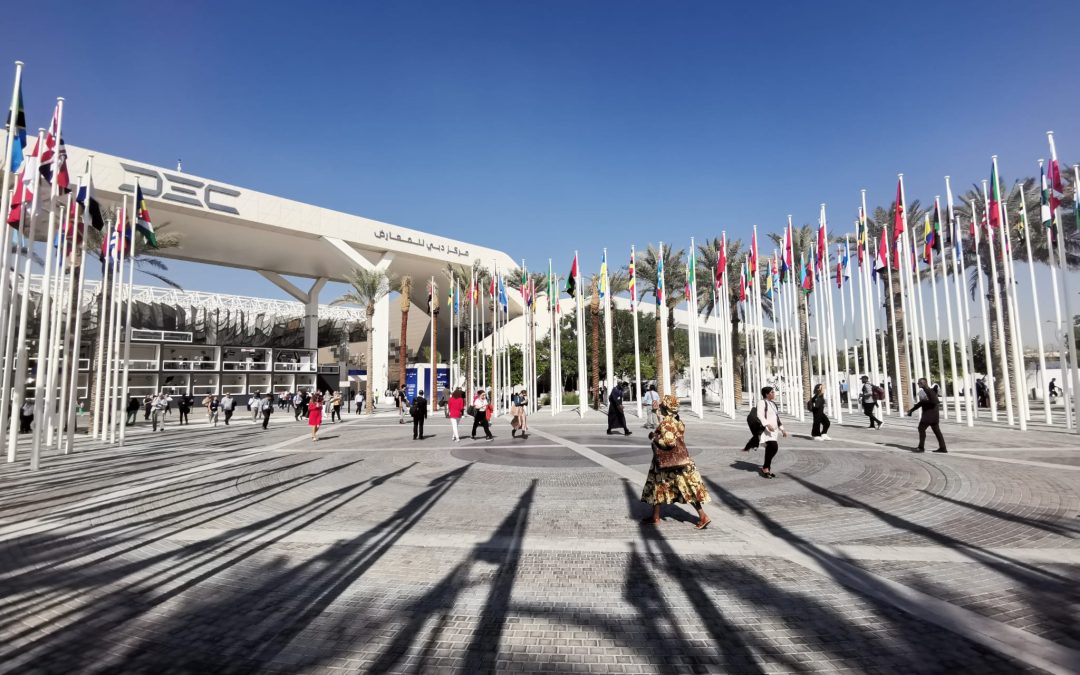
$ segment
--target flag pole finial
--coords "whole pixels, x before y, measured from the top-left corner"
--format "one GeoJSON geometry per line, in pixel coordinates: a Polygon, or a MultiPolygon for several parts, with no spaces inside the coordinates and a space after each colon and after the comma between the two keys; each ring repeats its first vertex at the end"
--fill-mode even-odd
{"type": "Polygon", "coordinates": [[[18,67],[22,67],[26,64],[20,60],[13,61],[17,68],[18,67]]]}
{"type": "Polygon", "coordinates": [[[992,160],[995,161],[996,161],[998,157],[995,153],[995,155],[992,155],[992,160]]]}
{"type": "Polygon", "coordinates": [[[65,100],[65,98],[61,96],[56,98],[57,102],[64,102],[65,100]]]}

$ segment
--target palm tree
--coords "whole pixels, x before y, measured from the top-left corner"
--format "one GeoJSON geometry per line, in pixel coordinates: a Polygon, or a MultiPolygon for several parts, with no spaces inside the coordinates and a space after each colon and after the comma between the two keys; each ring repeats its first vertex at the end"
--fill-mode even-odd
{"type": "MultiPolygon", "coordinates": [[[[674,318],[672,310],[682,302],[682,294],[670,292],[673,280],[685,276],[684,269],[685,252],[681,249],[676,252],[669,246],[664,249],[663,260],[666,296],[664,300],[668,310],[669,343],[673,348],[674,318]]],[[[650,243],[642,256],[636,262],[636,273],[646,286],[646,290],[656,297],[658,290],[657,266],[659,250],[650,243]]],[[[670,359],[675,362],[671,354],[665,354],[662,348],[662,332],[664,328],[661,324],[660,312],[657,311],[655,316],[656,326],[656,342],[655,346],[657,382],[660,395],[665,395],[665,384],[661,375],[664,359],[670,359]]]]}
{"type": "Polygon", "coordinates": [[[599,287],[599,276],[595,274],[590,277],[589,283],[590,287],[590,299],[589,306],[590,310],[591,340],[590,350],[592,391],[596,409],[599,409],[601,403],[599,383],[600,378],[599,349],[599,331],[600,303],[598,291],[599,287]]]}
{"type": "MultiPolygon", "coordinates": [[[[169,224],[165,223],[156,229],[157,248],[136,247],[134,260],[136,269],[140,272],[178,290],[183,290],[181,286],[163,274],[168,271],[168,266],[150,252],[180,248],[182,238],[179,234],[165,231],[169,224]]],[[[108,226],[100,232],[93,228],[86,228],[84,235],[84,245],[89,252],[100,251],[104,239],[118,215],[119,209],[114,207],[102,213],[108,226]]],[[[110,284],[101,284],[95,304],[98,309],[98,322],[104,315],[105,310],[112,301],[110,284]]],[[[88,381],[88,395],[91,412],[91,428],[99,409],[99,393],[96,387],[97,378],[91,376],[88,381]]],[[[92,360],[96,358],[99,343],[97,330],[83,330],[84,334],[89,333],[90,337],[89,353],[92,360]]],[[[81,262],[81,256],[75,258],[76,262],[73,274],[78,275],[81,262]]],[[[92,372],[105,367],[104,363],[93,363],[92,372]]],[[[74,297],[73,302],[78,303],[80,298],[74,297]]]]}
{"type": "Polygon", "coordinates": [[[374,354],[373,327],[373,320],[376,304],[390,292],[390,280],[385,272],[377,270],[368,270],[361,268],[356,268],[346,277],[346,281],[353,289],[333,301],[331,305],[350,304],[359,305],[365,308],[367,339],[365,397],[365,414],[373,414],[373,400],[372,383],[374,375],[372,367],[374,354]]]}
{"type": "Polygon", "coordinates": [[[406,275],[401,277],[399,286],[400,298],[401,322],[399,352],[399,387],[403,387],[406,379],[407,345],[407,336],[408,316],[411,305],[411,300],[412,280],[410,276],[406,275]]]}

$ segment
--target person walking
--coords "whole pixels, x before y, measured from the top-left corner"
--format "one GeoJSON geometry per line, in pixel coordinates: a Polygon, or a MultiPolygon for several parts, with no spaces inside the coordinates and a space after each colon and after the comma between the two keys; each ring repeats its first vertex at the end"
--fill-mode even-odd
{"type": "Polygon", "coordinates": [[[35,415],[34,412],[35,405],[33,399],[26,399],[20,408],[19,413],[19,419],[20,423],[19,430],[20,434],[32,433],[32,426],[35,415]]]}
{"type": "Polygon", "coordinates": [[[189,415],[191,410],[192,400],[189,394],[185,392],[180,398],[178,404],[179,420],[179,424],[184,425],[190,424],[189,419],[189,415]]]}
{"type": "Polygon", "coordinates": [[[307,405],[308,411],[307,419],[312,431],[312,441],[315,442],[318,440],[318,432],[322,422],[322,405],[323,403],[321,393],[315,392],[311,397],[307,405]]]}
{"type": "Polygon", "coordinates": [[[527,391],[523,389],[518,393],[512,394],[512,405],[511,410],[512,418],[511,422],[512,430],[512,437],[516,436],[517,432],[521,431],[521,437],[526,439],[528,430],[527,421],[527,413],[526,409],[527,401],[527,391]]]}
{"type": "Polygon", "coordinates": [[[413,424],[413,440],[423,440],[424,436],[424,422],[427,416],[428,403],[424,395],[424,391],[420,390],[412,402],[409,411],[413,424]]]}
{"type": "Polygon", "coordinates": [[[249,400],[249,408],[252,414],[251,419],[252,423],[257,423],[261,415],[263,395],[257,391],[254,396],[254,401],[249,400]]]}
{"type": "Polygon", "coordinates": [[[268,429],[269,420],[273,410],[273,400],[271,395],[269,393],[262,399],[260,411],[262,416],[262,427],[264,430],[268,429]]]}
{"type": "Polygon", "coordinates": [[[691,504],[697,511],[698,521],[694,528],[704,530],[711,522],[702,505],[711,500],[703,480],[687,450],[685,443],[685,427],[678,414],[678,398],[673,395],[665,395],[659,405],[660,421],[655,432],[648,434],[652,442],[653,457],[640,500],[654,507],[651,515],[641,521],[647,524],[660,524],[662,505],[677,503],[691,504]]]}
{"type": "Polygon", "coordinates": [[[208,396],[207,408],[208,420],[216,427],[218,422],[221,405],[220,398],[213,395],[208,396]]]}
{"type": "Polygon", "coordinates": [[[362,389],[358,394],[356,400],[356,414],[362,414],[366,399],[366,394],[362,389]]]}
{"type": "Polygon", "coordinates": [[[127,414],[126,423],[127,426],[132,426],[136,422],[137,416],[141,406],[137,398],[133,397],[130,397],[126,409],[127,414]]]}
{"type": "Polygon", "coordinates": [[[1056,384],[1056,378],[1052,378],[1049,383],[1049,395],[1050,403],[1053,404],[1060,391],[1056,384]]]}
{"type": "Polygon", "coordinates": [[[144,420],[147,421],[149,420],[151,415],[153,403],[155,396],[148,394],[144,398],[143,402],[144,414],[144,420]]]}
{"type": "Polygon", "coordinates": [[[813,417],[813,422],[811,432],[812,440],[819,441],[831,440],[827,433],[831,425],[831,422],[825,412],[826,399],[824,393],[822,384],[817,384],[814,389],[812,397],[808,403],[808,407],[813,417]]]}
{"type": "Polygon", "coordinates": [[[642,398],[642,403],[646,412],[646,421],[643,427],[650,429],[655,428],[658,420],[658,413],[660,398],[655,384],[652,384],[642,398]]]}
{"type": "Polygon", "coordinates": [[[608,400],[607,414],[608,418],[608,423],[607,434],[612,434],[621,429],[626,437],[633,433],[628,429],[623,408],[623,389],[626,385],[622,382],[618,382],[611,390],[608,400]]]}
{"type": "Polygon", "coordinates": [[[493,436],[490,430],[489,420],[488,415],[489,415],[491,406],[485,390],[479,389],[473,401],[473,424],[471,432],[471,438],[476,440],[476,432],[478,427],[482,427],[486,435],[486,440],[492,440],[493,436]]]}
{"type": "Polygon", "coordinates": [[[341,422],[341,410],[343,402],[341,392],[336,390],[333,394],[331,401],[331,421],[341,422]]]}
{"type": "Polygon", "coordinates": [[[224,414],[224,423],[227,427],[235,410],[235,401],[230,393],[226,393],[221,399],[220,404],[221,409],[224,414]]]}
{"type": "Polygon", "coordinates": [[[160,423],[161,431],[165,430],[165,412],[168,405],[168,401],[165,394],[161,391],[152,401],[151,409],[152,423],[152,431],[157,431],[160,423]]]}
{"type": "Polygon", "coordinates": [[[297,391],[293,397],[292,402],[294,414],[294,421],[299,421],[303,411],[304,398],[301,392],[297,391]]]}
{"type": "Polygon", "coordinates": [[[841,405],[847,406],[849,403],[849,387],[846,379],[840,381],[840,401],[841,405]]]}
{"type": "Polygon", "coordinates": [[[946,444],[939,426],[939,400],[937,392],[930,386],[925,378],[919,378],[918,383],[918,402],[907,412],[908,416],[912,416],[915,410],[921,409],[921,415],[918,427],[919,437],[919,443],[916,452],[925,452],[925,443],[926,431],[928,427],[933,431],[939,446],[934,452],[939,453],[947,453],[946,444]]]}
{"type": "Polygon", "coordinates": [[[407,399],[404,391],[399,388],[394,393],[394,401],[399,413],[399,424],[405,424],[404,417],[407,403],[407,399]]]}
{"type": "Polygon", "coordinates": [[[456,388],[447,404],[448,416],[449,417],[452,431],[452,441],[456,442],[460,441],[459,432],[459,424],[465,408],[465,393],[461,388],[456,388]]]}
{"type": "Polygon", "coordinates": [[[762,398],[758,401],[755,409],[761,425],[760,439],[765,442],[765,452],[764,461],[759,471],[761,476],[767,478],[776,478],[771,469],[771,462],[778,452],[779,447],[778,443],[780,436],[787,437],[787,432],[783,428],[775,401],[776,393],[774,387],[766,386],[761,391],[762,398]]]}
{"type": "Polygon", "coordinates": [[[875,387],[869,382],[868,376],[863,375],[861,379],[862,384],[860,394],[860,402],[863,408],[864,413],[869,419],[869,428],[874,429],[880,429],[882,425],[882,420],[876,417],[875,410],[878,405],[878,399],[875,391],[875,387]]]}
{"type": "Polygon", "coordinates": [[[319,393],[317,391],[309,392],[305,390],[302,394],[301,414],[306,421],[310,414],[310,405],[313,397],[319,393]]]}

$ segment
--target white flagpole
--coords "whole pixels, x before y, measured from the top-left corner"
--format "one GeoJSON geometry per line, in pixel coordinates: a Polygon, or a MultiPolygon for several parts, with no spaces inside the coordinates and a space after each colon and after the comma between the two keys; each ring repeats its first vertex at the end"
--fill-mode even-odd
{"type": "Polygon", "coordinates": [[[689,289],[689,295],[687,307],[688,315],[688,340],[690,376],[689,380],[691,389],[690,396],[692,411],[703,419],[703,399],[701,391],[700,352],[698,325],[696,287],[696,250],[695,241],[692,236],[688,256],[688,261],[694,264],[687,267],[687,285],[689,289]]]}
{"type": "MultiPolygon", "coordinates": [[[[123,330],[124,345],[123,350],[123,369],[121,379],[120,411],[125,411],[129,393],[129,371],[132,325],[133,283],[137,240],[136,233],[136,224],[139,214],[140,204],[135,203],[131,213],[131,253],[129,257],[129,269],[125,296],[126,308],[123,330]]],[[[125,443],[126,415],[118,414],[119,440],[121,446],[125,443]]],[[[136,196],[138,193],[138,178],[136,178],[136,196]]]]}
{"type": "Polygon", "coordinates": [[[659,276],[657,282],[658,288],[661,289],[661,299],[657,307],[660,317],[659,329],[661,333],[661,352],[660,358],[662,365],[660,376],[662,385],[661,390],[665,395],[675,393],[671,386],[670,353],[668,343],[668,337],[666,328],[668,288],[666,282],[666,270],[660,275],[660,271],[664,257],[664,250],[663,243],[659,242],[657,272],[659,276]]]}
{"type": "MultiPolygon", "coordinates": [[[[107,333],[108,306],[105,301],[111,297],[109,290],[111,281],[111,267],[107,262],[103,265],[101,282],[99,288],[99,297],[96,306],[97,352],[93,367],[95,383],[94,389],[95,395],[90,404],[93,413],[92,438],[96,439],[102,434],[104,427],[104,388],[103,377],[106,370],[105,363],[105,345],[107,333]]],[[[109,251],[109,240],[115,230],[115,222],[110,221],[104,230],[105,244],[105,250],[109,251]]]]}
{"type": "Polygon", "coordinates": [[[613,305],[612,290],[610,284],[610,277],[607,267],[607,248],[603,248],[604,261],[603,280],[604,296],[601,300],[601,304],[604,315],[605,364],[606,372],[605,381],[608,392],[613,389],[615,380],[613,358],[612,331],[612,313],[613,305]]]}
{"type": "MultiPolygon", "coordinates": [[[[61,391],[58,420],[60,438],[58,444],[64,454],[69,454],[72,440],[67,431],[70,424],[69,410],[75,409],[73,403],[78,400],[77,389],[71,384],[71,372],[78,372],[80,342],[73,339],[81,305],[83,274],[82,264],[76,265],[76,255],[81,262],[85,232],[82,228],[85,210],[80,208],[76,200],[73,227],[75,238],[71,245],[70,278],[66,297],[62,355],[62,359],[58,359],[60,367],[61,391]]],[[[80,190],[83,183],[80,177],[80,190]]]]}
{"type": "MultiPolygon", "coordinates": [[[[1072,295],[1068,272],[1068,260],[1064,241],[1066,236],[1062,226],[1060,211],[1060,207],[1052,214],[1057,228],[1058,251],[1062,272],[1062,282],[1064,293],[1064,303],[1066,314],[1065,338],[1067,342],[1067,349],[1069,356],[1068,368],[1062,367],[1063,375],[1067,428],[1072,428],[1073,412],[1072,404],[1075,400],[1076,386],[1080,384],[1080,365],[1077,361],[1076,338],[1072,295]]],[[[1057,166],[1057,158],[1056,147],[1052,131],[1047,132],[1052,162],[1057,166]]]]}
{"type": "MultiPolygon", "coordinates": [[[[849,330],[843,284],[845,284],[844,278],[848,268],[844,263],[844,257],[837,261],[842,268],[837,274],[840,279],[841,286],[837,289],[840,297],[844,352],[844,368],[843,383],[848,387],[847,406],[847,412],[850,416],[852,412],[851,402],[852,398],[851,375],[848,334],[849,330]]],[[[845,244],[844,253],[850,265],[849,235],[845,234],[845,244]]],[[[851,285],[851,280],[849,276],[846,281],[850,295],[851,285]]],[[[852,323],[854,323],[854,306],[852,306],[852,323]]],[[[838,396],[838,391],[833,393],[838,396]]]]}
{"type": "Polygon", "coordinates": [[[34,424],[30,468],[36,471],[40,466],[41,447],[45,432],[44,414],[46,401],[51,400],[50,392],[45,389],[47,385],[47,377],[43,377],[43,371],[47,371],[47,362],[50,334],[52,327],[50,318],[51,298],[50,288],[52,269],[53,240],[56,232],[56,201],[59,194],[59,182],[60,152],[62,140],[63,100],[61,96],[57,99],[56,126],[56,145],[53,156],[54,169],[49,201],[49,216],[47,228],[44,270],[41,288],[42,288],[35,374],[35,396],[34,407],[36,424],[34,424]]]}
{"type": "Polygon", "coordinates": [[[78,287],[74,304],[75,320],[72,339],[73,347],[70,352],[71,363],[70,368],[69,399],[65,410],[66,420],[66,435],[65,454],[72,451],[77,422],[79,359],[81,345],[82,315],[82,300],[85,284],[86,250],[80,246],[80,258],[78,287]]]}
{"type": "MultiPolygon", "coordinates": [[[[731,317],[729,278],[728,266],[726,264],[721,271],[721,303],[720,307],[722,339],[722,347],[724,351],[723,364],[722,395],[724,399],[724,408],[733,420],[736,411],[734,385],[734,361],[732,352],[731,333],[732,322],[731,317]]],[[[722,245],[726,258],[727,243],[725,230],[722,235],[722,245]]]]}
{"type": "Polygon", "coordinates": [[[1023,225],[1024,236],[1032,299],[1032,306],[1034,310],[1036,335],[1038,352],[1040,379],[1044,380],[1038,385],[1042,387],[1043,410],[1044,418],[1046,425],[1052,425],[1052,414],[1049,399],[1047,392],[1045,351],[1039,304],[1038,289],[1035,278],[1028,218],[1027,216],[1025,191],[1022,183],[1020,192],[1021,204],[1021,221],[1023,225]]]}
{"type": "Polygon", "coordinates": [[[636,250],[634,245],[631,245],[631,280],[632,284],[630,302],[630,311],[633,328],[634,350],[635,384],[635,394],[637,414],[638,419],[643,418],[641,382],[639,328],[638,324],[637,299],[638,290],[637,285],[636,250]]]}
{"type": "MultiPolygon", "coordinates": [[[[931,288],[933,319],[935,330],[935,338],[938,366],[938,380],[940,384],[942,397],[946,400],[942,407],[942,413],[945,420],[949,418],[947,398],[948,393],[942,343],[942,333],[940,323],[940,315],[934,261],[934,250],[937,246],[941,232],[934,232],[935,242],[930,250],[928,263],[929,267],[928,271],[931,282],[931,288]]],[[[940,214],[940,208],[937,213],[940,214]]]]}
{"type": "MultiPolygon", "coordinates": [[[[12,339],[11,334],[14,330],[16,274],[20,257],[18,248],[12,253],[13,243],[17,241],[21,226],[15,233],[11,227],[3,226],[0,238],[0,309],[0,344],[5,347],[2,364],[4,373],[0,399],[0,439],[7,430],[8,410],[11,376],[14,370],[12,352],[6,348],[12,339]]],[[[15,61],[16,68],[9,111],[9,125],[3,157],[2,187],[0,187],[0,218],[7,219],[11,204],[12,179],[19,167],[11,168],[14,145],[16,141],[15,124],[17,117],[23,62],[15,61]]],[[[24,154],[23,164],[28,164],[28,157],[24,154]]]]}
{"type": "Polygon", "coordinates": [[[468,300],[470,317],[469,324],[469,349],[472,357],[468,365],[466,386],[467,398],[467,405],[472,405],[475,395],[477,360],[476,318],[475,295],[476,288],[475,271],[475,265],[470,272],[470,285],[468,293],[468,300]]]}
{"type": "Polygon", "coordinates": [[[978,234],[981,226],[978,221],[975,201],[971,202],[972,224],[975,234],[973,241],[976,255],[976,267],[977,289],[979,300],[979,309],[983,326],[983,337],[985,344],[987,373],[986,377],[992,422],[998,420],[998,413],[996,399],[996,391],[997,385],[993,373],[992,355],[990,347],[992,340],[987,303],[987,297],[984,285],[981,255],[978,245],[978,234]]]}
{"type": "Polygon", "coordinates": [[[721,400],[721,412],[725,409],[723,403],[724,396],[723,393],[721,375],[721,359],[720,332],[722,328],[722,324],[720,320],[720,308],[719,306],[720,298],[717,284],[714,276],[712,283],[712,290],[714,299],[712,317],[715,323],[714,334],[714,349],[716,368],[716,373],[717,393],[721,400]]]}
{"type": "Polygon", "coordinates": [[[578,251],[575,250],[574,256],[576,271],[575,283],[576,313],[576,330],[578,373],[579,417],[584,417],[588,401],[587,382],[588,375],[585,348],[586,344],[584,330],[584,289],[581,283],[581,265],[578,255],[578,251]]]}
{"type": "MultiPolygon", "coordinates": [[[[913,303],[918,313],[916,317],[918,327],[921,338],[921,351],[923,367],[922,374],[932,384],[934,380],[930,364],[928,347],[929,335],[926,327],[924,289],[922,282],[920,264],[913,248],[912,253],[914,273],[913,303]]],[[[913,243],[917,241],[912,233],[913,243]]]]}
{"type": "MultiPolygon", "coordinates": [[[[1005,324],[1002,310],[1000,284],[995,251],[993,226],[988,214],[988,226],[987,238],[991,270],[991,284],[994,300],[997,329],[1001,347],[999,354],[1000,365],[1005,394],[1007,422],[1011,426],[1015,424],[1011,383],[1008,371],[1008,345],[1006,341],[1004,328],[1005,324]]],[[[988,213],[990,208],[987,187],[987,181],[983,181],[985,207],[988,213]]],[[[988,360],[990,352],[990,344],[988,340],[988,360]]]]}
{"type": "MultiPolygon", "coordinates": [[[[29,357],[26,345],[27,324],[29,312],[30,285],[33,260],[33,243],[36,237],[37,213],[41,188],[37,165],[31,167],[35,174],[32,179],[35,186],[29,218],[30,222],[28,235],[26,239],[26,252],[23,258],[23,271],[19,313],[19,323],[17,332],[9,331],[9,340],[12,344],[6,358],[14,361],[13,389],[8,389],[8,368],[5,368],[5,392],[10,391],[11,407],[9,413],[8,440],[8,462],[15,462],[19,428],[20,412],[26,393],[26,379],[29,357]],[[17,337],[11,341],[12,334],[17,337]]],[[[36,147],[39,153],[43,146],[44,130],[39,129],[36,147]]],[[[24,203],[20,213],[20,233],[22,223],[27,217],[24,203]]],[[[13,274],[12,281],[17,282],[18,278],[13,274]]]]}
{"type": "MultiPolygon", "coordinates": [[[[66,217],[70,218],[71,228],[70,234],[74,240],[69,243],[66,223],[64,228],[62,256],[65,260],[67,274],[60,297],[63,301],[57,304],[60,309],[60,327],[51,361],[56,363],[55,377],[60,390],[55,409],[51,409],[50,428],[58,428],[56,446],[62,450],[66,439],[64,425],[67,418],[66,411],[68,395],[68,384],[67,369],[71,359],[71,350],[69,343],[71,334],[72,304],[76,284],[75,267],[75,252],[81,245],[78,229],[81,224],[78,203],[69,197],[69,213],[66,217]]],[[[80,188],[82,181],[81,176],[78,183],[80,188]]],[[[49,444],[52,443],[50,430],[49,444]]]]}
{"type": "MultiPolygon", "coordinates": [[[[884,367],[887,357],[884,351],[880,350],[877,340],[877,309],[881,307],[881,302],[874,303],[878,285],[871,282],[871,270],[876,268],[876,258],[872,255],[870,247],[869,224],[865,189],[861,189],[861,198],[864,238],[863,248],[864,267],[861,271],[861,283],[860,288],[866,322],[865,332],[869,358],[866,364],[870,374],[870,382],[872,386],[885,381],[884,367]]],[[[886,398],[883,413],[888,415],[888,388],[885,386],[886,398]]]]}
{"type": "Polygon", "coordinates": [[[940,205],[940,196],[935,196],[935,205],[941,228],[935,235],[935,242],[940,250],[939,265],[943,283],[946,312],[947,331],[949,346],[950,373],[953,384],[953,389],[955,416],[958,422],[962,423],[964,419],[962,412],[960,392],[964,390],[964,384],[958,380],[958,373],[956,365],[956,342],[954,337],[952,303],[950,292],[950,281],[946,265],[947,250],[944,240],[947,233],[951,246],[953,234],[951,226],[951,212],[947,217],[946,223],[941,223],[940,219],[944,217],[940,205]]]}
{"type": "MultiPolygon", "coordinates": [[[[892,274],[894,263],[893,259],[895,255],[893,251],[895,240],[891,245],[888,240],[889,233],[887,226],[882,234],[886,239],[886,243],[888,247],[888,253],[884,272],[887,279],[887,293],[889,302],[891,325],[891,337],[894,365],[895,379],[893,383],[896,394],[895,398],[897,405],[898,414],[902,415],[904,411],[905,392],[903,392],[901,366],[899,356],[899,343],[901,339],[897,331],[895,297],[893,286],[892,274]]],[[[886,396],[888,399],[888,382],[886,382],[886,396]]]]}
{"type": "Polygon", "coordinates": [[[970,428],[974,426],[978,403],[975,399],[973,354],[968,353],[969,342],[968,333],[970,329],[970,308],[964,288],[964,280],[966,276],[966,268],[962,255],[963,237],[959,222],[953,215],[951,187],[946,176],[946,181],[949,205],[950,220],[953,230],[954,244],[952,248],[953,260],[954,292],[957,305],[957,323],[959,328],[958,337],[964,374],[961,379],[964,393],[967,423],[970,428]],[[973,379],[971,387],[967,387],[969,378],[973,379]]]}
{"type": "Polygon", "coordinates": [[[456,385],[456,379],[454,375],[455,366],[454,351],[454,345],[456,336],[455,325],[455,310],[454,303],[456,287],[455,284],[455,277],[452,271],[450,273],[450,305],[448,309],[449,316],[450,330],[448,369],[448,394],[447,405],[455,389],[456,385]]]}
{"type": "MultiPolygon", "coordinates": [[[[828,244],[826,244],[823,266],[825,273],[825,292],[822,301],[825,308],[825,314],[822,319],[825,324],[827,349],[826,360],[827,367],[826,388],[828,395],[826,399],[835,413],[837,422],[842,423],[843,419],[843,410],[838,401],[839,392],[838,377],[837,345],[833,293],[830,282],[833,281],[833,272],[829,257],[828,244]]],[[[824,202],[821,206],[821,224],[824,229],[826,242],[828,242],[828,234],[826,210],[824,202]]]]}
{"type": "MultiPolygon", "coordinates": [[[[898,272],[902,310],[905,314],[905,327],[910,336],[904,336],[904,348],[909,355],[908,370],[911,381],[923,375],[922,355],[919,345],[920,335],[918,317],[914,302],[915,291],[912,287],[909,235],[910,229],[906,205],[906,192],[903,185],[903,174],[898,174],[901,202],[902,229],[900,233],[894,233],[894,246],[899,241],[899,252],[900,268],[898,272]]],[[[898,393],[902,388],[902,378],[899,372],[896,387],[898,393]]],[[[912,390],[904,391],[904,400],[912,399],[912,390]]],[[[909,381],[909,387],[915,383],[909,381]]]]}
{"type": "Polygon", "coordinates": [[[1011,333],[1011,339],[1005,348],[1011,351],[1015,380],[1013,384],[1016,401],[1016,409],[1019,419],[1020,431],[1026,431],[1028,415],[1024,381],[1025,373],[1023,358],[1023,341],[1017,315],[1015,272],[1012,252],[1008,239],[1009,218],[1004,201],[1006,197],[1001,189],[1001,181],[996,154],[992,158],[998,183],[997,190],[1002,197],[998,204],[1000,219],[999,232],[1003,271],[1004,294],[1009,316],[1007,323],[1011,333]]]}
{"type": "MultiPolygon", "coordinates": [[[[110,353],[110,371],[108,375],[110,385],[106,387],[108,394],[108,441],[111,445],[117,441],[117,424],[118,418],[117,401],[120,373],[120,348],[121,312],[125,279],[123,264],[126,259],[128,230],[127,215],[129,211],[125,207],[124,212],[125,216],[118,232],[118,251],[114,259],[114,289],[110,327],[111,331],[109,347],[110,353]]],[[[134,239],[134,233],[130,233],[131,238],[134,239]]]]}
{"type": "MultiPolygon", "coordinates": [[[[1054,230],[1054,214],[1047,213],[1047,217],[1043,221],[1043,227],[1046,231],[1051,277],[1051,284],[1053,291],[1057,333],[1060,337],[1063,330],[1059,285],[1057,272],[1058,268],[1057,254],[1055,250],[1056,243],[1051,235],[1054,230]],[[1044,226],[1047,219],[1051,222],[1050,227],[1044,226]]],[[[1045,191],[1049,190],[1043,171],[1044,159],[1039,160],[1041,180],[1041,189],[1045,191]]],[[[1059,361],[1061,358],[1061,350],[1059,350],[1059,361]]],[[[1049,205],[1047,205],[1047,212],[1049,211],[1049,205]]]]}
{"type": "Polygon", "coordinates": [[[38,420],[44,434],[43,442],[46,448],[52,446],[55,431],[56,411],[57,362],[59,361],[60,336],[67,333],[63,326],[64,308],[63,298],[67,296],[64,279],[67,271],[66,258],[67,235],[66,224],[71,217],[71,211],[73,200],[69,193],[64,207],[59,207],[61,212],[60,225],[56,240],[47,242],[48,246],[57,247],[57,258],[54,268],[55,277],[50,292],[55,300],[50,319],[51,326],[49,341],[47,348],[47,365],[45,373],[45,402],[44,419],[38,420]]]}

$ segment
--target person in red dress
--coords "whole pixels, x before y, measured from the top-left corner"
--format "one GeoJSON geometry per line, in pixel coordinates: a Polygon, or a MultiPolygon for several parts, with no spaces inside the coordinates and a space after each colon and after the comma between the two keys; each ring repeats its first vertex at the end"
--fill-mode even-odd
{"type": "Polygon", "coordinates": [[[312,431],[312,438],[313,442],[318,441],[318,432],[321,425],[323,413],[323,397],[320,392],[316,392],[312,397],[309,403],[308,411],[308,421],[312,431]]]}

